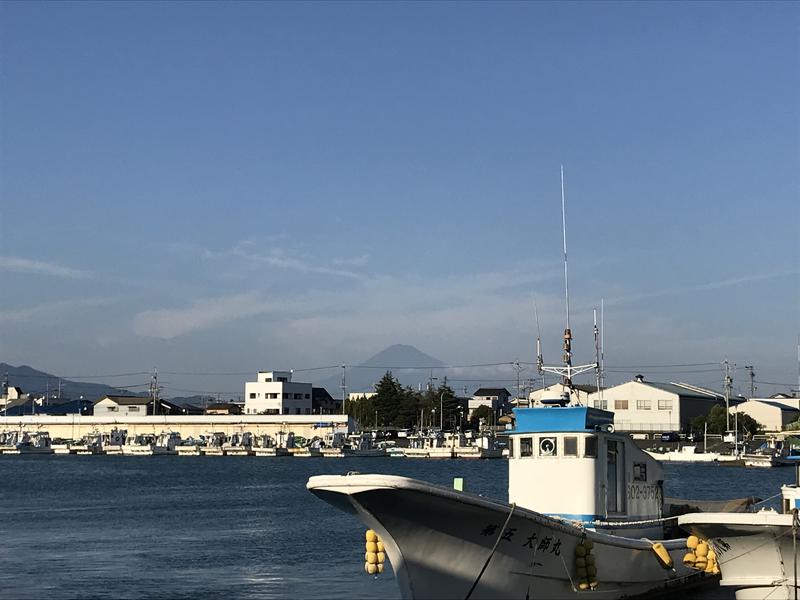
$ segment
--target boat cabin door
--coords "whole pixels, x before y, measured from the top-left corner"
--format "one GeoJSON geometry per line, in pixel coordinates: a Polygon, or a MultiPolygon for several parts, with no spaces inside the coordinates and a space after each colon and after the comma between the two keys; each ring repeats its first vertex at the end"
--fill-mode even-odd
{"type": "Polygon", "coordinates": [[[624,513],[626,509],[625,503],[626,495],[624,444],[619,441],[606,439],[607,453],[607,470],[606,493],[606,510],[608,514],[617,513],[624,513]]]}

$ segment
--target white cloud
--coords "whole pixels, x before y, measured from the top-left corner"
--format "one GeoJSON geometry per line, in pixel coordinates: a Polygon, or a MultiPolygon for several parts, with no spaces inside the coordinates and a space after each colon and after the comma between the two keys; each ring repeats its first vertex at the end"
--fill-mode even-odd
{"type": "Polygon", "coordinates": [[[198,300],[190,306],[181,308],[148,310],[137,314],[133,320],[133,331],[140,336],[170,339],[192,332],[222,325],[239,319],[257,316],[274,310],[277,306],[254,294],[240,294],[230,296],[198,300]]]}
{"type": "Polygon", "coordinates": [[[110,298],[87,298],[89,299],[65,300],[24,307],[24,308],[4,310],[0,311],[0,323],[6,324],[19,323],[26,323],[61,317],[68,313],[88,308],[93,308],[113,302],[114,300],[110,298]]]}
{"type": "Polygon", "coordinates": [[[0,256],[0,270],[22,273],[36,274],[63,278],[76,279],[83,279],[92,277],[91,273],[84,271],[67,267],[53,263],[17,257],[4,256],[0,256]]]}
{"type": "Polygon", "coordinates": [[[348,258],[337,258],[333,259],[333,264],[340,266],[364,266],[368,263],[369,259],[369,255],[365,254],[360,256],[348,258]]]}

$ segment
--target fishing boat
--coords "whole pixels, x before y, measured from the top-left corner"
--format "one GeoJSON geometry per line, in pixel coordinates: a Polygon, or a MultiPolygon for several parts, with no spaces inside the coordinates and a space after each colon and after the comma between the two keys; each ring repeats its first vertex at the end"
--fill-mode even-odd
{"type": "Polygon", "coordinates": [[[128,437],[122,448],[122,454],[125,456],[144,456],[167,455],[177,455],[176,449],[181,441],[180,434],[176,432],[163,432],[159,435],[147,434],[141,434],[128,437]]]}
{"type": "Polygon", "coordinates": [[[737,600],[787,600],[798,597],[798,559],[800,522],[797,517],[800,506],[800,477],[797,484],[781,486],[782,505],[781,512],[768,508],[752,513],[734,513],[726,512],[689,514],[679,517],[678,525],[697,538],[689,545],[706,544],[715,555],[721,574],[720,585],[733,588],[737,600]]]}
{"type": "MultiPolygon", "coordinates": [[[[493,499],[408,478],[378,474],[321,475],[310,478],[306,487],[316,496],[357,517],[378,535],[391,563],[404,599],[476,598],[497,599],[548,598],[574,598],[585,595],[607,598],[626,598],[651,594],[671,595],[704,582],[716,582],[715,575],[682,563],[687,539],[668,536],[665,524],[670,517],[663,513],[663,469],[660,463],[640,449],[629,435],[614,432],[612,412],[574,404],[570,393],[543,403],[539,408],[514,408],[514,427],[509,433],[508,500],[493,499]]],[[[562,375],[565,390],[573,390],[572,377],[594,369],[600,389],[599,335],[595,311],[595,362],[575,367],[572,363],[569,297],[567,292],[562,366],[545,366],[537,338],[537,364],[540,370],[562,375]]],[[[561,174],[565,288],[567,290],[566,232],[562,168],[561,174]]],[[[368,549],[366,571],[375,572],[374,558],[368,549]]]]}
{"type": "Polygon", "coordinates": [[[51,439],[48,432],[42,431],[24,432],[18,437],[18,440],[12,449],[4,449],[3,454],[22,454],[26,455],[33,454],[53,454],[54,452],[51,446],[51,439]]]}
{"type": "Polygon", "coordinates": [[[663,471],[658,462],[639,449],[629,436],[613,432],[613,413],[583,406],[515,409],[516,428],[509,432],[510,445],[508,502],[494,500],[403,477],[384,475],[311,476],[306,488],[335,507],[354,513],[381,536],[404,598],[573,598],[590,589],[607,599],[673,591],[711,580],[713,576],[684,565],[685,539],[664,539],[663,471]]]}
{"type": "Polygon", "coordinates": [[[343,447],[343,455],[351,457],[386,457],[386,452],[384,447],[379,447],[375,442],[370,432],[361,432],[363,433],[349,435],[348,444],[343,447]]]}

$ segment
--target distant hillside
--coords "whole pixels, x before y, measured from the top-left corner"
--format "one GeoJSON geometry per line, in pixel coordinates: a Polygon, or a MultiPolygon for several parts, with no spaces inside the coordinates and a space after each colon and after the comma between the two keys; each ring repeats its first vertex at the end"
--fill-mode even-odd
{"type": "Polygon", "coordinates": [[[9,385],[21,388],[24,393],[36,395],[44,395],[48,389],[48,384],[51,396],[58,391],[59,381],[61,379],[61,394],[63,398],[79,399],[82,395],[85,400],[95,401],[106,395],[120,394],[135,395],[146,395],[141,392],[137,393],[99,383],[90,383],[67,380],[55,375],[40,371],[26,365],[17,367],[4,363],[0,363],[0,382],[7,373],[9,385]]]}
{"type": "MultiPolygon", "coordinates": [[[[371,391],[375,385],[387,371],[392,371],[393,376],[399,380],[402,384],[416,388],[419,383],[428,381],[429,373],[425,369],[444,366],[443,362],[409,345],[402,345],[398,344],[389,347],[356,366],[349,366],[346,371],[348,392],[362,392],[371,391]]],[[[336,398],[341,398],[341,375],[336,375],[314,383],[326,388],[330,394],[336,398]]]]}

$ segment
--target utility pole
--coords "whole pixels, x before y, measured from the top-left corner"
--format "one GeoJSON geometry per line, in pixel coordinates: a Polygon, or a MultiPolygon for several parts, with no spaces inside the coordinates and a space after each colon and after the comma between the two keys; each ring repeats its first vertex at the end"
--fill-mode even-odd
{"type": "Polygon", "coordinates": [[[516,371],[517,385],[517,405],[519,405],[521,398],[521,385],[520,374],[523,367],[520,364],[519,360],[517,360],[513,363],[513,367],[516,371]]]}
{"type": "Polygon", "coordinates": [[[729,403],[733,380],[731,376],[731,366],[727,358],[723,362],[725,370],[724,390],[726,409],[726,432],[730,432],[729,403]]]}
{"type": "Polygon", "coordinates": [[[347,397],[346,392],[347,387],[346,384],[346,364],[341,364],[342,374],[341,382],[340,386],[342,391],[342,410],[346,415],[346,401],[347,397]]]}
{"type": "Polygon", "coordinates": [[[160,404],[158,384],[158,377],[157,370],[158,369],[154,368],[154,372],[151,377],[150,388],[150,393],[153,404],[153,416],[161,413],[159,404],[160,404]]]}
{"type": "Polygon", "coordinates": [[[754,367],[751,365],[749,365],[744,367],[749,371],[750,385],[750,399],[752,400],[755,396],[756,389],[755,382],[755,378],[754,367]]]}
{"type": "Polygon", "coordinates": [[[431,369],[430,373],[428,387],[428,391],[432,392],[434,388],[433,386],[433,382],[437,380],[438,380],[438,378],[433,376],[432,371],[431,369]]]}

